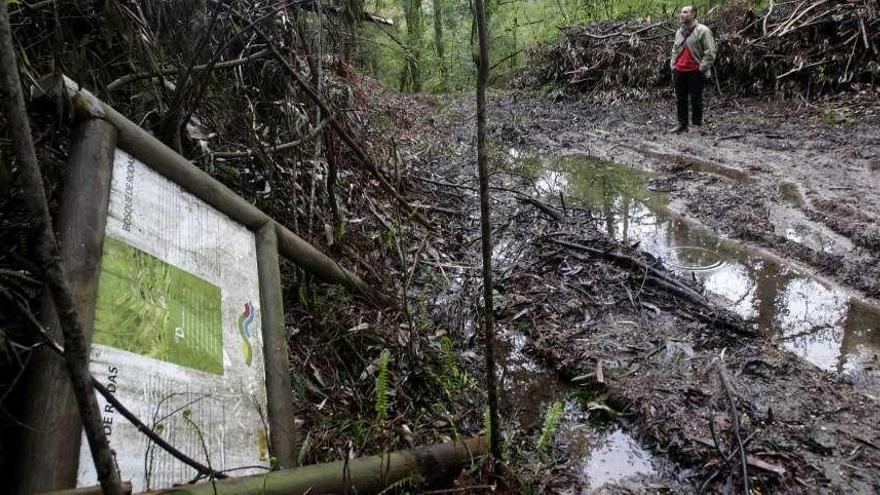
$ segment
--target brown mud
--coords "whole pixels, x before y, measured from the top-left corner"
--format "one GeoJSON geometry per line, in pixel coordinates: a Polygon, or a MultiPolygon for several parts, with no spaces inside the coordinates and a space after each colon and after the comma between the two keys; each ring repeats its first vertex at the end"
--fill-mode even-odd
{"type": "Polygon", "coordinates": [[[496,138],[553,155],[586,154],[614,162],[660,172],[666,189],[672,192],[674,210],[695,217],[719,234],[757,244],[805,264],[869,297],[880,298],[880,103],[871,95],[842,104],[827,102],[820,106],[790,103],[708,99],[707,132],[670,135],[667,131],[676,125],[669,95],[658,94],[659,101],[609,105],[585,103],[557,103],[539,99],[507,97],[496,98],[496,138]]]}
{"type": "MultiPolygon", "coordinates": [[[[607,411],[626,437],[675,463],[674,474],[618,479],[598,491],[625,492],[718,490],[740,492],[746,482],[764,492],[875,493],[880,487],[880,425],[878,362],[878,264],[872,219],[880,213],[876,160],[880,141],[876,113],[844,126],[827,126],[821,113],[803,113],[799,122],[781,123],[772,116],[797,110],[755,102],[737,103],[705,135],[668,136],[663,132],[672,124],[666,104],[603,107],[584,103],[561,103],[504,95],[495,97],[490,119],[493,144],[493,211],[499,332],[528,337],[524,349],[586,398],[588,412],[607,411]],[[740,443],[745,451],[748,480],[742,475],[740,443]]],[[[451,99],[441,103],[421,103],[420,136],[400,140],[413,169],[409,176],[448,243],[445,277],[473,277],[478,264],[476,214],[476,185],[469,100],[451,99]]],[[[534,402],[535,394],[506,379],[518,399],[508,399],[508,407],[534,402]]],[[[547,486],[554,492],[577,493],[598,489],[589,482],[547,486]]],[[[590,459],[572,459],[571,441],[562,440],[568,475],[590,459]]],[[[583,411],[584,404],[565,409],[569,424],[583,411]]],[[[709,106],[717,122],[723,109],[709,106]]]]}

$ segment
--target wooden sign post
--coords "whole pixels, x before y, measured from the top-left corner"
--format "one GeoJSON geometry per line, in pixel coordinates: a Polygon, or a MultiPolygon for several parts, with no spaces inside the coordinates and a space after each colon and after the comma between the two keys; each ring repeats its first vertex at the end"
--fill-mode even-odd
{"type": "MultiPolygon", "coordinates": [[[[92,340],[91,373],[144,422],[172,445],[215,470],[235,470],[235,475],[260,472],[259,466],[287,468],[295,466],[297,446],[279,263],[282,255],[319,278],[342,285],[376,303],[389,302],[366,283],[67,78],[62,93],[82,121],[70,158],[69,173],[57,227],[61,235],[63,261],[71,274],[84,330],[92,340]]],[[[25,494],[95,484],[88,448],[80,448],[81,427],[63,361],[47,352],[37,355],[28,377],[28,390],[40,391],[29,396],[22,421],[29,425],[21,439],[17,489],[25,494]]],[[[100,398],[105,426],[124,481],[131,481],[134,490],[161,488],[191,480],[197,473],[158,448],[100,398]]],[[[50,307],[44,323],[56,329],[50,307]]]]}

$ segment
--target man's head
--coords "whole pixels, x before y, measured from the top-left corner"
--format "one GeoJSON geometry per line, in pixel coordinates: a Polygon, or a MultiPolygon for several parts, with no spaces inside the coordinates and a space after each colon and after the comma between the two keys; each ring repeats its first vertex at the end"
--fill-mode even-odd
{"type": "Polygon", "coordinates": [[[697,12],[694,6],[688,5],[690,6],[685,6],[681,9],[680,16],[682,23],[688,25],[692,24],[695,20],[697,12]]]}

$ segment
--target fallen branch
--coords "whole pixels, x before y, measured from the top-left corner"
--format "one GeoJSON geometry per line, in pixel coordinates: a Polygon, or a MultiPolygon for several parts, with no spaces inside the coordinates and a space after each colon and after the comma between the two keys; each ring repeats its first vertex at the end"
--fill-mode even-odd
{"type": "MultiPolygon", "coordinates": [[[[739,452],[738,449],[734,449],[724,457],[723,461],[716,471],[705,480],[701,485],[697,493],[706,493],[709,484],[722,473],[724,469],[739,452]]],[[[749,435],[743,442],[744,446],[749,444],[753,438],[757,435],[758,431],[756,430],[749,435]]]]}
{"type": "MultiPolygon", "coordinates": [[[[145,79],[158,78],[161,76],[175,75],[180,73],[179,68],[167,68],[157,72],[129,74],[116,79],[107,85],[108,91],[113,91],[133,82],[145,79]]],[[[220,62],[214,64],[213,69],[218,69],[233,68],[264,57],[271,52],[267,49],[263,49],[238,59],[220,62]]],[[[192,67],[192,71],[203,71],[211,69],[211,64],[202,64],[192,67]]]]}
{"type": "Polygon", "coordinates": [[[455,209],[432,205],[428,205],[420,203],[413,202],[408,205],[415,210],[435,211],[452,215],[459,216],[463,214],[461,211],[455,209]]]}
{"type": "Polygon", "coordinates": [[[604,251],[575,243],[557,239],[547,239],[552,243],[581,251],[610,260],[627,268],[637,268],[639,272],[646,272],[650,274],[649,279],[653,279],[655,283],[662,282],[663,287],[681,294],[681,296],[701,306],[709,307],[710,305],[707,299],[697,292],[664,272],[637,259],[629,256],[613,253],[609,251],[604,251]]]}
{"type": "Polygon", "coordinates": [[[748,471],[748,461],[745,449],[745,445],[741,435],[741,428],[739,420],[739,416],[734,399],[734,394],[724,371],[717,360],[715,366],[726,394],[729,403],[733,432],[738,445],[738,451],[741,458],[744,494],[749,495],[750,493],[748,471]]]}
{"type": "MultiPolygon", "coordinates": [[[[678,298],[709,311],[709,315],[696,310],[687,310],[686,313],[699,321],[743,334],[752,335],[748,328],[743,326],[738,320],[723,313],[718,314],[716,308],[707,298],[668,274],[633,257],[592,248],[579,244],[556,239],[547,239],[552,243],[569,248],[585,252],[591,255],[609,260],[629,270],[643,274],[646,282],[650,282],[653,286],[669,293],[678,298]]],[[[587,261],[588,258],[569,252],[570,256],[587,261]]]]}
{"type": "MultiPolygon", "coordinates": [[[[320,14],[326,14],[341,15],[343,8],[341,5],[336,5],[326,4],[317,0],[302,0],[294,3],[301,9],[320,14]]],[[[362,20],[380,25],[395,26],[394,20],[389,18],[383,17],[379,15],[365,11],[362,16],[362,20]]]]}
{"type": "MultiPolygon", "coordinates": [[[[334,118],[330,117],[325,119],[301,137],[293,141],[286,143],[269,147],[263,150],[264,153],[275,153],[293,148],[302,144],[314,137],[334,118]]],[[[211,152],[212,158],[224,158],[222,159],[252,157],[256,152],[253,150],[245,150],[247,151],[224,152],[211,152]]]]}
{"type": "Polygon", "coordinates": [[[801,65],[783,74],[776,77],[777,80],[780,80],[792,75],[814,67],[827,64],[832,61],[826,59],[821,61],[805,65],[801,65]]]}
{"type": "Polygon", "coordinates": [[[52,5],[55,3],[55,0],[43,0],[38,2],[32,3],[28,3],[23,1],[17,2],[9,2],[13,5],[19,5],[21,6],[17,9],[9,12],[9,15],[12,16],[21,13],[25,11],[36,11],[41,9],[44,7],[52,5]]]}
{"type": "Polygon", "coordinates": [[[424,491],[419,492],[424,495],[438,495],[443,494],[464,493],[468,493],[479,490],[491,492],[495,492],[498,486],[494,485],[471,485],[469,486],[465,486],[453,488],[424,491]]]}
{"type": "Polygon", "coordinates": [[[379,494],[395,483],[408,477],[418,476],[428,482],[435,481],[454,471],[458,466],[486,452],[487,443],[483,437],[474,437],[468,439],[360,458],[350,459],[324,464],[319,464],[212,482],[180,486],[154,492],[154,494],[201,495],[234,494],[238,495],[355,493],[362,494],[379,494]]]}
{"type": "Polygon", "coordinates": [[[658,22],[631,32],[615,32],[607,34],[598,35],[585,31],[579,33],[575,33],[574,36],[586,36],[598,40],[605,39],[618,36],[633,36],[649,30],[653,29],[662,25],[665,21],[663,22],[658,22]]]}
{"type": "Polygon", "coordinates": [[[133,413],[122,404],[102,383],[92,376],[92,382],[95,388],[104,398],[111,405],[127,420],[143,434],[158,446],[180,461],[196,470],[200,476],[202,475],[217,479],[226,479],[228,475],[203,464],[185,454],[166,441],[152,429],[145,424],[133,413]]]}
{"type": "Polygon", "coordinates": [[[394,20],[389,18],[380,16],[376,14],[368,12],[363,12],[363,20],[374,23],[380,25],[395,26],[394,20]]]}
{"type": "Polygon", "coordinates": [[[525,50],[521,49],[517,50],[510,54],[504,57],[500,60],[496,62],[490,67],[490,71],[495,69],[500,66],[507,61],[517,56],[523,52],[525,50]]]}
{"type": "Polygon", "coordinates": [[[525,196],[519,196],[517,199],[522,202],[529,204],[536,207],[536,208],[550,217],[557,222],[562,222],[564,217],[559,211],[549,205],[534,198],[525,196]]]}

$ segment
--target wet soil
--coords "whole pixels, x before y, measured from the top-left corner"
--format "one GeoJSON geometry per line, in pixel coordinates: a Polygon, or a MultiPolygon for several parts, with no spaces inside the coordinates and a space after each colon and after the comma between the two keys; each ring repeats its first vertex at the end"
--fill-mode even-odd
{"type": "MultiPolygon", "coordinates": [[[[746,483],[763,491],[875,493],[880,487],[880,412],[877,395],[878,312],[870,296],[877,294],[878,279],[871,272],[877,265],[870,229],[879,201],[864,184],[876,179],[867,152],[851,142],[877,143],[877,130],[806,127],[803,134],[819,136],[834,147],[815,176],[795,166],[803,149],[787,155],[791,141],[807,139],[788,126],[775,126],[773,133],[799,137],[728,137],[720,124],[712,136],[666,137],[661,108],[602,108],[496,95],[490,118],[492,135],[494,254],[499,332],[527,336],[526,352],[566,382],[567,389],[589,395],[587,411],[613,411],[614,421],[605,438],[618,447],[630,441],[673,463],[672,474],[629,478],[598,488],[580,481],[551,485],[553,492],[650,492],[662,487],[676,491],[740,491],[746,483]],[[784,163],[747,166],[733,160],[737,149],[750,156],[783,157],[784,163]],[[873,197],[854,205],[837,187],[852,187],[873,197]],[[744,444],[748,480],[742,474],[739,445],[744,444]],[[851,167],[830,160],[834,154],[856,160],[851,167]]],[[[448,242],[460,239],[447,267],[450,274],[474,271],[479,265],[475,167],[470,100],[449,99],[423,113],[422,121],[434,130],[429,139],[403,141],[402,148],[413,164],[410,177],[431,207],[426,209],[448,242]]],[[[569,393],[557,391],[543,403],[532,382],[505,380],[509,416],[519,406],[540,410],[569,393]]],[[[574,440],[561,440],[568,475],[615,448],[592,444],[585,453],[574,440]]],[[[565,421],[582,427],[584,406],[567,404],[565,421]]],[[[641,455],[629,454],[626,465],[639,466],[641,455]]],[[[626,470],[617,461],[608,472],[620,474],[626,470]]]]}
{"type": "MultiPolygon", "coordinates": [[[[683,470],[665,455],[651,453],[632,431],[632,423],[596,401],[596,397],[563,380],[555,373],[536,361],[537,353],[524,335],[507,327],[499,336],[500,361],[499,367],[503,393],[501,399],[508,431],[515,431],[528,437],[540,437],[547,414],[555,405],[562,408],[563,413],[556,430],[555,441],[537,454],[542,461],[533,467],[542,473],[533,473],[533,478],[541,492],[565,493],[570,495],[621,490],[628,486],[651,486],[672,491],[690,487],[677,474],[683,470]]],[[[508,433],[509,443],[516,443],[516,436],[508,433]]]]}
{"type": "MultiPolygon", "coordinates": [[[[535,166],[535,187],[546,201],[561,197],[589,207],[608,236],[624,244],[638,243],[640,249],[662,261],[664,265],[678,275],[698,282],[704,293],[712,297],[714,303],[750,321],[754,329],[822,370],[848,375],[861,390],[880,398],[880,308],[873,302],[852,295],[845,289],[816,277],[810,270],[804,270],[765,250],[751,249],[735,241],[718,237],[713,231],[676,213],[670,205],[669,193],[656,191],[664,183],[661,175],[582,156],[565,156],[552,159],[522,156],[522,152],[514,151],[520,158],[513,163],[535,166]]],[[[816,242],[816,249],[832,249],[842,244],[828,246],[804,233],[795,231],[788,233],[803,243],[816,242]]]]}
{"type": "Polygon", "coordinates": [[[660,188],[670,191],[674,210],[695,218],[721,235],[760,245],[790,259],[796,260],[868,297],[880,298],[880,118],[876,102],[863,108],[838,107],[830,103],[820,107],[794,102],[776,102],[709,100],[706,131],[674,135],[666,132],[675,126],[671,95],[658,94],[654,101],[612,105],[580,102],[558,102],[521,96],[499,96],[493,99],[494,136],[499,140],[552,155],[584,154],[662,174],[660,188]]]}

